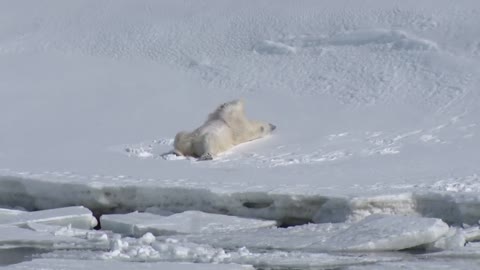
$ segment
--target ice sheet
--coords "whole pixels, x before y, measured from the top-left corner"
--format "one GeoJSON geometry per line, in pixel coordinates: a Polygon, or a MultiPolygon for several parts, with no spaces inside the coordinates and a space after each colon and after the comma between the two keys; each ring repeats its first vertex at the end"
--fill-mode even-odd
{"type": "Polygon", "coordinates": [[[470,259],[453,259],[448,259],[426,260],[407,261],[388,263],[381,263],[373,265],[352,266],[344,269],[349,270],[381,270],[385,269],[400,270],[415,270],[419,269],[432,270],[438,270],[461,269],[476,269],[480,267],[480,263],[476,260],[470,259]]]}
{"type": "Polygon", "coordinates": [[[116,270],[128,270],[132,269],[145,270],[161,269],[178,270],[189,270],[193,269],[204,270],[253,270],[254,268],[250,266],[245,266],[230,264],[203,264],[181,263],[158,262],[154,263],[135,263],[115,261],[99,261],[73,260],[51,259],[35,259],[35,260],[5,267],[6,270],[35,270],[39,269],[50,270],[58,270],[67,269],[74,270],[93,269],[116,270]]]}
{"type": "Polygon", "coordinates": [[[265,227],[272,227],[276,225],[276,221],[266,221],[251,219],[215,214],[210,214],[197,211],[186,211],[186,212],[175,214],[168,216],[163,216],[146,213],[135,212],[127,214],[103,215],[100,220],[102,225],[102,229],[110,230],[117,233],[135,236],[141,236],[148,232],[157,235],[182,234],[203,233],[221,233],[265,227]]]}
{"type": "Polygon", "coordinates": [[[434,242],[446,234],[449,230],[449,226],[439,219],[404,216],[371,215],[363,220],[353,224],[348,228],[331,237],[323,243],[317,244],[313,244],[310,248],[325,248],[333,250],[364,251],[393,251],[416,247],[425,244],[434,242]]]}
{"type": "Polygon", "coordinates": [[[85,242],[81,240],[72,237],[64,236],[55,236],[50,233],[42,232],[38,232],[13,226],[0,225],[0,246],[3,248],[26,247],[43,248],[69,248],[74,247],[79,244],[84,244],[85,242]]]}
{"type": "Polygon", "coordinates": [[[90,210],[82,206],[69,207],[37,211],[30,212],[22,211],[2,210],[4,214],[0,213],[0,224],[9,225],[24,226],[29,223],[39,223],[62,226],[70,225],[75,228],[84,229],[91,229],[97,225],[97,221],[90,210]]]}
{"type": "MultiPolygon", "coordinates": [[[[287,250],[298,250],[320,252],[337,251],[393,251],[416,247],[433,243],[445,237],[450,237],[448,225],[438,219],[404,216],[372,215],[361,221],[349,224],[342,223],[336,224],[312,224],[288,228],[262,229],[224,234],[219,233],[215,234],[193,235],[178,237],[178,239],[184,239],[198,243],[207,243],[215,247],[230,248],[239,248],[244,246],[253,250],[268,250],[272,249],[287,250]]],[[[455,246],[454,241],[448,238],[447,242],[452,246],[444,246],[445,249],[455,246]]],[[[458,229],[459,233],[463,235],[463,230],[458,229]]],[[[441,250],[441,243],[436,243],[441,250]]]]}

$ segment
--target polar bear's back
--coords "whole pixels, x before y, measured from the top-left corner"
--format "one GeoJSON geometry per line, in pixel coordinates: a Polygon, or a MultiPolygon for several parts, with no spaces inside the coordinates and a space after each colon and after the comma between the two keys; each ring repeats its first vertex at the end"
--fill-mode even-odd
{"type": "Polygon", "coordinates": [[[200,156],[205,153],[219,153],[227,150],[233,146],[233,138],[232,129],[227,125],[225,121],[220,119],[216,120],[212,120],[208,121],[203,125],[194,131],[194,136],[193,145],[194,151],[196,155],[200,156]]]}
{"type": "Polygon", "coordinates": [[[192,132],[197,136],[202,136],[206,134],[221,134],[228,135],[223,133],[230,133],[231,131],[229,127],[226,122],[221,119],[217,119],[215,120],[210,120],[206,122],[201,126],[194,131],[192,132]]]}

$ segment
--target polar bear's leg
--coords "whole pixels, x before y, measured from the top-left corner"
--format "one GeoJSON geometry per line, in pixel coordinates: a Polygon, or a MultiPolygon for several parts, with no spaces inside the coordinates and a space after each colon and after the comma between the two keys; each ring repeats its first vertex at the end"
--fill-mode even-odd
{"type": "Polygon", "coordinates": [[[194,146],[196,155],[198,156],[200,160],[212,160],[214,156],[218,153],[218,148],[219,138],[215,135],[217,134],[208,133],[201,136],[198,141],[196,141],[194,146]]]}
{"type": "Polygon", "coordinates": [[[211,153],[207,153],[203,154],[202,156],[200,156],[199,160],[204,160],[202,161],[209,160],[213,160],[213,157],[211,153]]]}
{"type": "Polygon", "coordinates": [[[174,148],[173,152],[178,156],[190,156],[192,153],[192,133],[183,131],[176,134],[174,141],[174,148]]]}

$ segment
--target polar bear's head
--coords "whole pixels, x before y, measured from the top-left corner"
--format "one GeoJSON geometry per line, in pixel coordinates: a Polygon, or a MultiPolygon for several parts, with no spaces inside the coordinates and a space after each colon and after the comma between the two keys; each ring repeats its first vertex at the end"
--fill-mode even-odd
{"type": "Polygon", "coordinates": [[[266,122],[247,119],[244,109],[244,102],[242,98],[224,103],[217,107],[215,111],[210,114],[207,121],[222,120],[233,132],[234,142],[239,143],[256,139],[261,138],[269,134],[276,129],[275,125],[266,122]]]}
{"type": "Polygon", "coordinates": [[[276,126],[270,123],[263,122],[259,121],[253,121],[254,125],[257,125],[260,130],[260,133],[265,134],[269,134],[275,130],[276,128],[276,126]]]}
{"type": "Polygon", "coordinates": [[[276,126],[270,123],[259,121],[252,120],[248,122],[250,123],[250,124],[248,128],[251,136],[250,140],[261,138],[270,134],[276,129],[276,126]]]}

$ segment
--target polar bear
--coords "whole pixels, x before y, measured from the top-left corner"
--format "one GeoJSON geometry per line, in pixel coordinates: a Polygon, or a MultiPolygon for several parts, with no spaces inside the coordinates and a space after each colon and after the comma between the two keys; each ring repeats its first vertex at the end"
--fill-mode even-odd
{"type": "Polygon", "coordinates": [[[183,131],[176,134],[174,141],[174,152],[176,155],[197,157],[201,160],[210,160],[220,153],[225,151],[241,143],[257,139],[266,136],[276,129],[275,125],[265,122],[247,119],[244,112],[244,101],[240,99],[228,102],[221,105],[213,112],[208,117],[204,124],[192,132],[183,131]]]}

